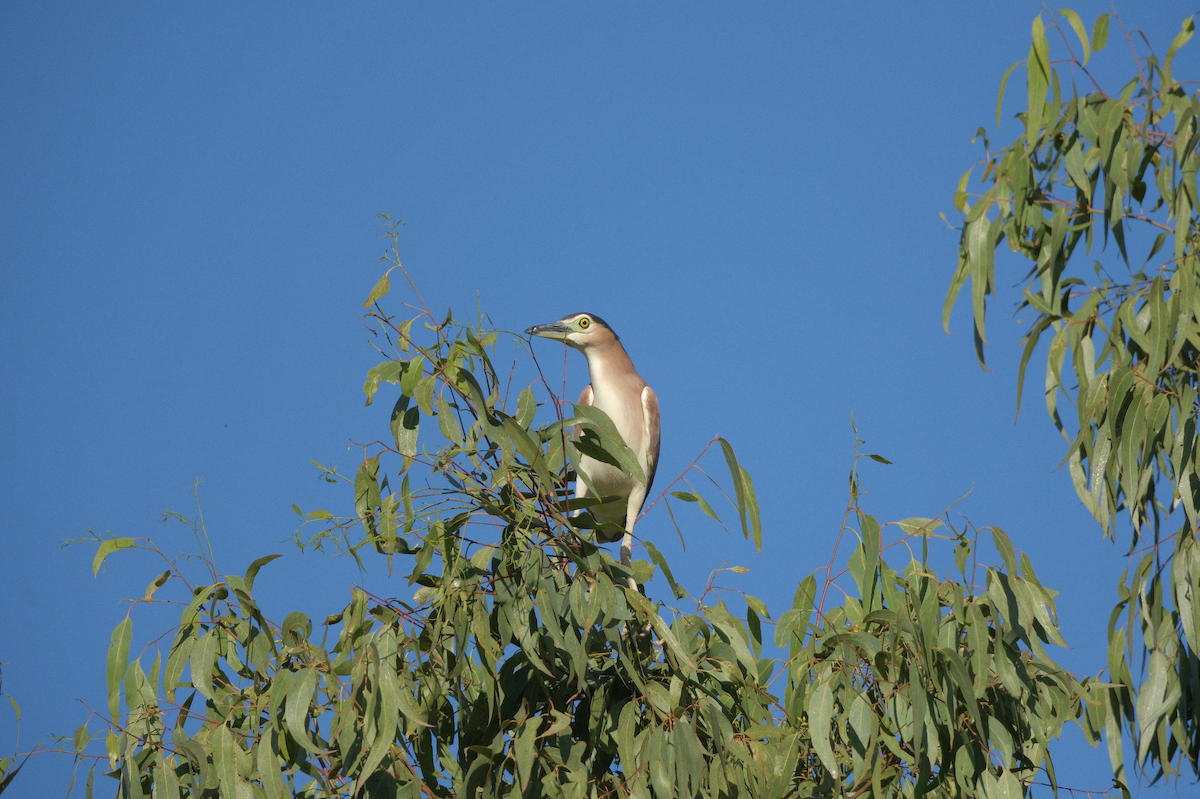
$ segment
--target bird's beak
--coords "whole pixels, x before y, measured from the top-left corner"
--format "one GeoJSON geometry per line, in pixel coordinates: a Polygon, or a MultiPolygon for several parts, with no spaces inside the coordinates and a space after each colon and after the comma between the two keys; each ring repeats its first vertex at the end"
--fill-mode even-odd
{"type": "Polygon", "coordinates": [[[525,330],[526,335],[543,337],[558,340],[564,340],[571,331],[571,329],[560,321],[556,321],[550,323],[535,325],[525,330]]]}

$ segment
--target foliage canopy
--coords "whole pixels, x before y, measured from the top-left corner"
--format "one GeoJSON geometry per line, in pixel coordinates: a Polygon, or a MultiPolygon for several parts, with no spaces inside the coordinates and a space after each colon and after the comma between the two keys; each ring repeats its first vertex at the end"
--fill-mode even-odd
{"type": "Polygon", "coordinates": [[[1113,16],[1100,15],[1089,35],[1076,13],[1063,9],[1056,18],[1035,17],[1026,69],[1028,90],[1021,137],[994,153],[985,135],[981,191],[970,192],[972,169],[964,174],[954,201],[963,216],[958,264],[946,299],[945,318],[969,277],[977,352],[982,363],[987,294],[995,292],[995,251],[1002,242],[1031,261],[1018,309],[1030,311],[1019,372],[1018,404],[1027,365],[1039,343],[1048,339],[1044,395],[1050,418],[1069,443],[1065,457],[1076,492],[1108,537],[1116,537],[1122,511],[1130,522],[1129,552],[1136,564],[1121,577],[1109,627],[1108,676],[1114,687],[1105,691],[1105,726],[1114,774],[1125,780],[1121,735],[1125,724],[1135,744],[1137,764],[1155,777],[1188,769],[1200,776],[1200,551],[1196,533],[1200,510],[1197,425],[1200,354],[1200,269],[1197,174],[1200,163],[1200,96],[1172,74],[1176,56],[1193,35],[1195,22],[1189,16],[1160,61],[1140,32],[1123,30],[1137,70],[1117,92],[1106,92],[1086,67],[1093,53],[1105,49],[1113,16]],[[1058,410],[1061,395],[1075,406],[1077,419],[1065,421],[1058,410]],[[1052,61],[1048,33],[1056,34],[1066,57],[1052,61]],[[1179,508],[1183,513],[1173,534],[1165,525],[1179,508]],[[1080,269],[1094,250],[1108,258],[1080,269]],[[1072,78],[1068,91],[1059,69],[1072,78]]]}
{"type": "MultiPolygon", "coordinates": [[[[392,286],[385,274],[365,303],[390,356],[366,375],[367,402],[396,385],[389,440],[368,445],[353,481],[355,515],[343,519],[325,510],[309,511],[299,542],[408,564],[412,599],[373,596],[352,587],[348,605],[319,624],[294,611],[275,624],[252,596],[256,574],[275,556],[255,560],[243,576],[219,575],[210,558],[207,579],[192,583],[177,560],[146,589],[145,602],[169,582],[180,595],[181,619],[160,651],[131,654],[132,616],[116,626],[108,658],[107,767],[122,796],[549,796],[804,796],[870,792],[880,796],[1017,794],[1041,772],[1054,784],[1049,742],[1082,713],[1089,686],[1055,664],[1044,647],[1061,642],[1052,596],[1001,530],[990,531],[1004,566],[975,563],[976,531],[918,517],[885,528],[858,507],[858,474],[851,475],[849,556],[800,581],[791,607],[774,615],[759,598],[746,595],[744,613],[719,599],[710,586],[696,599],[675,581],[665,558],[651,542],[641,542],[649,557],[627,569],[594,543],[594,524],[567,489],[580,450],[624,466],[625,444],[604,416],[572,414],[541,380],[520,390],[513,408],[489,352],[500,332],[427,312],[401,321],[382,310],[392,286]],[[929,545],[952,545],[959,578],[940,578],[927,563],[929,545]],[[665,604],[627,586],[630,575],[642,586],[660,576],[686,609],[665,604]],[[887,563],[888,551],[908,554],[899,569],[887,563]],[[539,398],[554,418],[538,423],[539,398]]],[[[744,536],[760,542],[761,530],[753,481],[725,441],[716,438],[729,471],[729,496],[744,536]]],[[[154,545],[131,537],[102,540],[94,568],[118,550],[154,545]]],[[[712,504],[693,489],[664,496],[694,505],[716,518],[712,504]]],[[[84,755],[92,733],[82,727],[75,745],[84,755]]],[[[393,227],[390,273],[401,270],[393,227]]]]}

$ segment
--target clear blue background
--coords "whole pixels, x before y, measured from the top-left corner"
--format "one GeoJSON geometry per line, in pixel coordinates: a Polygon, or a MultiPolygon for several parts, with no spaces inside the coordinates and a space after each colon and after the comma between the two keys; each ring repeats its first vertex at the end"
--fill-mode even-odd
{"type": "MultiPolygon", "coordinates": [[[[59,547],[89,529],[154,538],[172,553],[190,545],[182,527],[161,524],[162,507],[188,512],[196,476],[219,567],[234,574],[263,553],[285,553],[261,573],[256,594],[273,619],[301,609],[320,619],[344,605],[352,581],[388,596],[412,591],[373,560],[365,577],[347,560],[295,552],[293,504],[347,512],[352,491],[320,482],[310,459],[352,470],[361,456],[349,443],[385,437],[390,400],[363,408],[362,376],[378,360],[360,323],[361,302],[380,274],[377,211],[405,220],[401,255],[432,307],[471,316],[478,302],[500,328],[518,330],[580,309],[598,312],[616,328],[663,405],[662,487],[717,433],[729,438],[754,476],[763,508],[764,552],[692,514],[686,553],[660,508],[638,528],[667,552],[680,579],[698,594],[713,568],[738,564],[751,570],[720,582],[786,608],[799,578],[828,562],[844,510],[853,449],[851,413],[869,450],[895,462],[864,467],[865,508],[884,520],[935,515],[969,492],[953,513],[1005,529],[1060,597],[1067,667],[1096,673],[1125,548],[1105,542],[1058,467],[1065,446],[1042,411],[1036,359],[1025,414],[1014,427],[1018,325],[1008,317],[1024,262],[1001,258],[987,375],[973,361],[968,307],[957,308],[950,338],[941,331],[940,308],[956,256],[957,234],[942,222],[959,176],[980,154],[969,142],[979,124],[994,130],[995,95],[1004,69],[1027,54],[1036,1],[1006,3],[508,4],[210,4],[0,4],[0,448],[3,453],[0,649],[5,691],[22,704],[21,749],[72,730],[105,705],[104,662],[110,632],[161,566],[144,553],[122,553],[94,580],[91,546],[59,547]]],[[[1107,757],[1071,729],[1057,753],[1062,785],[1108,788],[1107,757]]],[[[70,778],[70,756],[36,756],[10,789],[15,797],[62,795],[70,778]]],[[[1125,11],[1163,54],[1189,7],[1177,2],[1138,2],[1125,11]]],[[[1096,69],[1124,81],[1133,64],[1116,26],[1096,69]]],[[[161,605],[134,614],[137,646],[166,630],[174,611],[161,605]]],[[[1015,72],[999,142],[1015,138],[1023,75],[1015,72]]],[[[16,727],[8,702],[0,711],[0,754],[12,752],[16,727]]],[[[587,379],[582,358],[571,352],[566,382],[572,398],[587,379]]],[[[562,362],[558,345],[539,341],[537,352],[553,375],[562,362]]],[[[1180,53],[1175,74],[1197,76],[1196,43],[1180,53]]],[[[1075,5],[1088,24],[1108,2],[1075,5]]]]}

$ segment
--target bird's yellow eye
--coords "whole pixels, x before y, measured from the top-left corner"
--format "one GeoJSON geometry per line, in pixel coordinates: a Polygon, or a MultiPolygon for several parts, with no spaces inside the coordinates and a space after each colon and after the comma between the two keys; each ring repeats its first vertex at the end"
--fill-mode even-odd
{"type": "Polygon", "coordinates": [[[587,329],[590,324],[590,319],[586,317],[582,317],[578,320],[578,324],[581,329],[587,329]]]}

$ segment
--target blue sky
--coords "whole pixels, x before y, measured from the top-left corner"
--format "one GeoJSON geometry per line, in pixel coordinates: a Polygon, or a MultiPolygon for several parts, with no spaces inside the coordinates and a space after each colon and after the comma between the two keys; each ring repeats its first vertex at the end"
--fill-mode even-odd
{"type": "MultiPolygon", "coordinates": [[[[1060,596],[1068,668],[1092,674],[1103,665],[1105,627],[1125,549],[1105,541],[1057,466],[1065,451],[1032,388],[1025,415],[1014,426],[1016,343],[1024,329],[1008,317],[1023,263],[1001,258],[987,374],[975,365],[966,305],[944,335],[939,317],[958,237],[942,223],[959,176],[979,155],[969,141],[980,124],[994,131],[996,90],[1005,68],[1026,55],[1037,2],[841,4],[360,4],[348,11],[322,4],[0,5],[0,329],[3,556],[0,565],[0,655],[6,692],[22,703],[21,749],[76,728],[103,701],[105,648],[125,606],[163,568],[140,553],[122,553],[94,580],[89,546],[59,547],[91,528],[154,538],[171,553],[188,545],[181,526],[161,524],[163,507],[190,512],[195,477],[220,568],[239,575],[260,554],[285,553],[261,572],[255,592],[274,619],[300,609],[319,619],[343,607],[352,581],[388,596],[412,590],[377,563],[362,577],[348,560],[295,552],[293,504],[346,511],[351,491],[320,482],[311,459],[354,471],[353,441],[386,435],[388,402],[363,407],[362,376],[377,360],[360,323],[361,303],[380,273],[377,212],[405,220],[401,256],[431,305],[471,317],[477,304],[509,331],[585,309],[609,320],[660,399],[664,423],[660,481],[678,474],[715,433],[730,439],[755,479],[763,509],[764,551],[692,517],[686,553],[660,510],[638,526],[668,554],[678,578],[696,591],[725,562],[751,571],[722,581],[785,608],[799,579],[827,562],[841,522],[853,450],[852,413],[868,449],[895,462],[864,467],[865,508],[883,520],[935,515],[970,492],[954,511],[1006,531],[1060,596]]],[[[1105,789],[1108,758],[1070,731],[1057,756],[1061,784],[1105,789]]],[[[1124,13],[1163,53],[1188,9],[1176,2],[1138,2],[1124,13]]],[[[65,793],[70,758],[36,757],[10,789],[16,797],[65,793]]],[[[135,641],[143,644],[169,625],[170,608],[135,614],[135,641]]],[[[1132,65],[1117,35],[1098,69],[1123,79],[1132,65]]],[[[0,709],[0,753],[11,753],[15,731],[11,710],[0,709]]],[[[568,395],[587,382],[582,357],[568,358],[568,395]]],[[[1197,74],[1195,42],[1178,56],[1176,74],[1197,74]]],[[[996,142],[1018,135],[1011,102],[996,142]]],[[[559,349],[540,341],[543,363],[560,370],[559,349]]],[[[1109,4],[1074,5],[1088,23],[1109,4]]]]}

